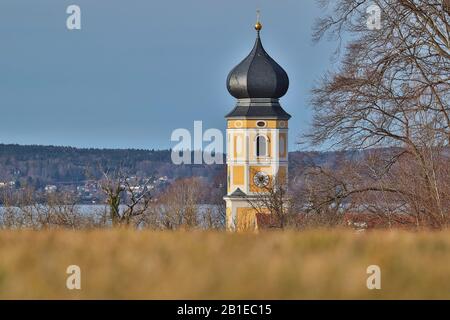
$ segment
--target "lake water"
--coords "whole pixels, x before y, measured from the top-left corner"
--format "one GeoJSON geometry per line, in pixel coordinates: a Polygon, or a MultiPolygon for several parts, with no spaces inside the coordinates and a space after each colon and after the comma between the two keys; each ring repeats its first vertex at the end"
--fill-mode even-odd
{"type": "MultiPolygon", "coordinates": [[[[82,204],[74,206],[74,212],[79,213],[82,215],[87,216],[93,215],[94,216],[100,216],[108,213],[110,208],[106,205],[91,205],[87,204],[87,205],[82,204]]],[[[197,211],[200,216],[210,209],[215,213],[217,213],[220,207],[216,205],[198,205],[197,211]]],[[[17,211],[17,213],[20,213],[20,209],[16,207],[10,207],[6,208],[0,205],[0,220],[6,211],[12,212],[17,211]]],[[[40,208],[27,207],[26,206],[24,210],[34,213],[39,211],[38,210],[45,212],[46,208],[45,205],[36,205],[40,208]]],[[[128,207],[124,205],[119,206],[122,212],[128,207]]],[[[67,208],[71,208],[69,205],[67,208]]],[[[57,208],[57,206],[54,207],[57,208]]]]}

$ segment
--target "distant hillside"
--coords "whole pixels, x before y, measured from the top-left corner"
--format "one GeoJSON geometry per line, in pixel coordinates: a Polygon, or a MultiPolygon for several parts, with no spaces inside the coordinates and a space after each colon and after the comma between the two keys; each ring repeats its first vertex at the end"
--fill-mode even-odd
{"type": "MultiPolygon", "coordinates": [[[[171,179],[195,176],[200,176],[212,181],[225,178],[226,169],[224,165],[174,165],[171,160],[170,150],[107,149],[88,149],[68,147],[46,146],[29,146],[0,144],[0,183],[14,183],[19,186],[24,184],[31,185],[37,188],[43,188],[47,185],[80,185],[91,178],[98,179],[104,169],[116,169],[120,167],[124,169],[130,174],[143,177],[158,176],[166,176],[171,179]]],[[[290,152],[290,173],[294,174],[307,163],[313,161],[320,164],[327,163],[332,164],[339,158],[339,154],[331,152],[326,153],[312,152],[290,152]]]]}
{"type": "Polygon", "coordinates": [[[211,180],[223,170],[223,165],[173,165],[171,159],[169,150],[103,149],[87,149],[68,147],[44,146],[28,146],[0,144],[0,182],[15,182],[20,185],[27,184],[38,188],[42,188],[50,184],[60,185],[65,184],[83,184],[85,180],[99,178],[103,170],[108,169],[113,170],[121,167],[130,174],[144,177],[157,176],[166,176],[171,179],[181,177],[202,176],[211,180]]]}

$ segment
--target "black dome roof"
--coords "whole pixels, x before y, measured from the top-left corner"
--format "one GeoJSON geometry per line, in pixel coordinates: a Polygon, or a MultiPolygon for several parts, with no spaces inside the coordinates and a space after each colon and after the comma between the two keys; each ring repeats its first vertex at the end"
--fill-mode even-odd
{"type": "Polygon", "coordinates": [[[255,44],[249,55],[229,73],[227,80],[227,89],[231,95],[238,99],[255,98],[266,98],[277,99],[285,95],[289,87],[289,79],[287,74],[279,64],[270,57],[264,49],[261,41],[259,32],[258,30],[255,44]]]}

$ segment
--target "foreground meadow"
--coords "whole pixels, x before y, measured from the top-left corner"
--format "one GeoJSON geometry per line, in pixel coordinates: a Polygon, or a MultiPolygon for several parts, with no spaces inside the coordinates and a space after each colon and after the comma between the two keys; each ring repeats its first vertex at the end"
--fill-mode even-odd
{"type": "Polygon", "coordinates": [[[382,299],[418,298],[450,299],[450,232],[422,233],[392,232],[382,231],[359,234],[349,231],[274,232],[255,234],[237,234],[198,232],[161,232],[122,230],[103,230],[99,231],[0,231],[0,299],[81,299],[316,299],[382,299]],[[66,267],[76,264],[81,268],[81,290],[67,290],[66,285],[66,267]],[[381,290],[368,290],[366,286],[367,275],[366,268],[375,264],[381,267],[381,290]]]}

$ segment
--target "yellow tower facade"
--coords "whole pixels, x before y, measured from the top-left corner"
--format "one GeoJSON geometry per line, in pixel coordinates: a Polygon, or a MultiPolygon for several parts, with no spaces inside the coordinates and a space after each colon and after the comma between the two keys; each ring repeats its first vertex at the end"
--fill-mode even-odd
{"type": "Polygon", "coordinates": [[[227,122],[227,195],[223,198],[226,202],[226,226],[229,231],[257,230],[258,226],[257,212],[265,211],[264,208],[255,208],[255,203],[259,203],[261,199],[275,183],[287,184],[288,172],[288,122],[290,115],[284,111],[278,100],[287,92],[289,85],[289,80],[286,72],[267,54],[262,45],[260,37],[261,23],[256,24],[257,36],[255,44],[248,56],[230,72],[227,81],[227,89],[237,100],[235,108],[226,116],[227,122]]]}

